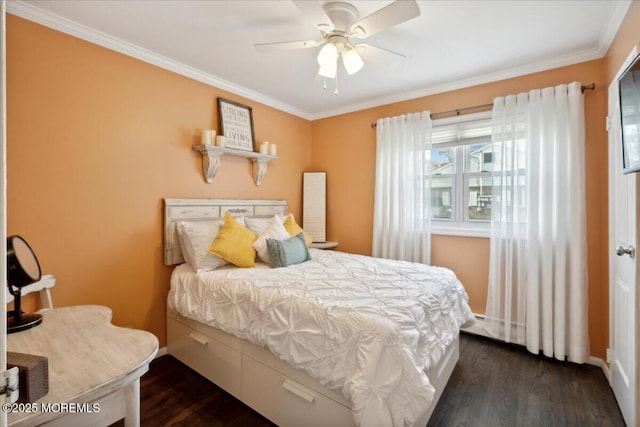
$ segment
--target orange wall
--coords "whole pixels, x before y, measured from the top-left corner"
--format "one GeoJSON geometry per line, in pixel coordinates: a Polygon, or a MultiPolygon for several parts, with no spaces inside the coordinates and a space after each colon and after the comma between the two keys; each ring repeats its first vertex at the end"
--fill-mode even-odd
{"type": "Polygon", "coordinates": [[[159,337],[161,346],[165,345],[165,302],[172,268],[162,265],[162,198],[167,197],[250,198],[287,199],[291,212],[301,216],[301,174],[310,165],[310,125],[307,121],[31,22],[7,15],[8,189],[8,233],[22,235],[36,251],[44,273],[54,274],[58,279],[53,293],[55,305],[100,304],[113,307],[114,323],[149,330],[159,337]],[[201,171],[201,157],[190,147],[199,141],[199,129],[217,127],[216,99],[219,95],[253,106],[256,140],[277,142],[280,160],[270,163],[268,173],[260,188],[253,183],[250,160],[225,156],[213,184],[205,184],[201,171]]]}
{"type": "MultiPolygon", "coordinates": [[[[606,156],[607,152],[605,124],[607,85],[603,59],[519,77],[378,107],[312,122],[312,167],[318,170],[326,170],[328,177],[328,239],[340,241],[340,250],[371,255],[374,187],[375,151],[375,130],[369,126],[379,118],[426,110],[436,112],[489,103],[496,97],[573,81],[596,84],[596,90],[585,93],[587,164],[587,209],[590,318],[590,337],[593,356],[604,357],[608,341],[607,303],[608,297],[606,255],[606,156]]],[[[434,236],[432,242],[432,263],[450,268],[458,275],[469,293],[472,310],[477,313],[485,312],[488,275],[489,246],[488,239],[445,236],[434,236]]]]}

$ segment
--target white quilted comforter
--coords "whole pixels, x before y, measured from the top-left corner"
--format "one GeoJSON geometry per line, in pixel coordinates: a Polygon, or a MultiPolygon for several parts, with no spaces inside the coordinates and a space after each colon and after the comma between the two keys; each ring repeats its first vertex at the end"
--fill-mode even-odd
{"type": "Polygon", "coordinates": [[[185,264],[174,269],[168,301],[169,307],[184,316],[215,327],[269,349],[281,359],[304,371],[328,388],[341,391],[351,403],[356,423],[362,426],[409,426],[425,411],[432,399],[434,391],[424,371],[438,362],[445,349],[456,338],[461,325],[473,322],[466,292],[454,273],[448,269],[337,252],[311,249],[312,260],[298,265],[274,269],[257,267],[252,269],[228,268],[197,274],[185,264]]]}

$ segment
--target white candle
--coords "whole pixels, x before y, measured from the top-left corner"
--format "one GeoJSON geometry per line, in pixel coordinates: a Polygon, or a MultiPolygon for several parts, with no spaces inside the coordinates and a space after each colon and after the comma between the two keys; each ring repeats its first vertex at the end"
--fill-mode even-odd
{"type": "MultiPolygon", "coordinates": [[[[201,137],[201,144],[203,145],[207,145],[208,140],[209,136],[209,134],[207,130],[202,130],[201,137]]],[[[210,145],[210,142],[209,143],[210,145]]]]}
{"type": "Polygon", "coordinates": [[[216,145],[217,146],[221,147],[225,147],[225,138],[223,135],[219,135],[215,137],[216,145]]]}
{"type": "Polygon", "coordinates": [[[277,154],[277,148],[276,144],[273,144],[273,143],[269,145],[269,154],[272,156],[276,156],[277,154]]]}
{"type": "Polygon", "coordinates": [[[264,154],[268,154],[269,152],[269,142],[266,141],[261,144],[260,153],[264,154]]]}
{"type": "Polygon", "coordinates": [[[214,142],[215,134],[215,130],[202,130],[201,141],[202,145],[212,145],[214,142]]]}

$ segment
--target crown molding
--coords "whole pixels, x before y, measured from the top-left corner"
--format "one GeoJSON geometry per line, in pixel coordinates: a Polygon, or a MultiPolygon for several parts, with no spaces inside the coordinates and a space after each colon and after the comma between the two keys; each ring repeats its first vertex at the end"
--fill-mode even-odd
{"type": "Polygon", "coordinates": [[[494,82],[561,67],[572,65],[579,63],[602,58],[601,47],[537,62],[507,69],[491,72],[470,78],[432,85],[426,88],[404,92],[382,97],[372,98],[364,102],[337,109],[327,110],[316,114],[312,114],[310,120],[317,120],[334,116],[381,106],[437,94],[494,82]]]}
{"type": "Polygon", "coordinates": [[[252,100],[310,121],[310,115],[306,112],[262,94],[248,89],[200,70],[107,34],[21,1],[6,1],[7,12],[17,16],[109,49],[198,81],[252,100]]]}

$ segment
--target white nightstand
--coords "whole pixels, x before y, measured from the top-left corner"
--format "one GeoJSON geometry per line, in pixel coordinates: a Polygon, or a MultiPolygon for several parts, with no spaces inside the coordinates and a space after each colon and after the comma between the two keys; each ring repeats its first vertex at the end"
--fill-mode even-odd
{"type": "Polygon", "coordinates": [[[334,248],[338,246],[338,242],[332,241],[327,241],[325,242],[315,242],[311,243],[310,247],[312,248],[321,249],[330,249],[334,248]]]}

